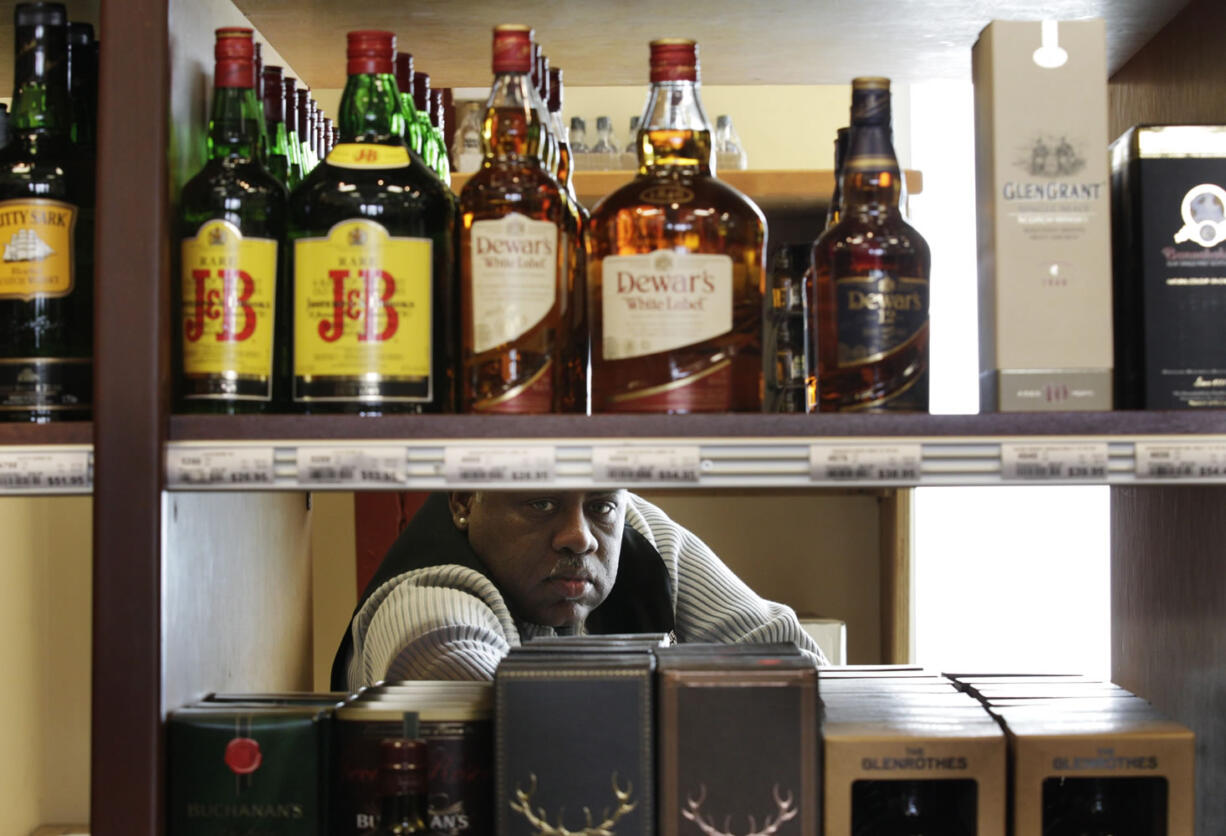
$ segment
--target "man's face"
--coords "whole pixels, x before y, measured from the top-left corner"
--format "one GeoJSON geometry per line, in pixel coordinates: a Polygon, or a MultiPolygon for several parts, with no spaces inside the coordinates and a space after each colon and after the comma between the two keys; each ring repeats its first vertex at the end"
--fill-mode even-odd
{"type": "Polygon", "coordinates": [[[450,500],[453,521],[467,533],[471,547],[487,568],[517,618],[550,627],[577,626],[609,595],[617,574],[626,503],[624,491],[589,491],[536,491],[453,493],[450,500]]]}

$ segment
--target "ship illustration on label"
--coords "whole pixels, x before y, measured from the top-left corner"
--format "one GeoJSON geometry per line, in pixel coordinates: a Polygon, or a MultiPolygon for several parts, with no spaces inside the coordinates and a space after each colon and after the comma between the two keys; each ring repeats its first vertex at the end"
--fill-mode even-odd
{"type": "Polygon", "coordinates": [[[1193,242],[1206,249],[1213,247],[1226,239],[1226,191],[1214,184],[1202,183],[1190,189],[1185,195],[1181,203],[1181,212],[1183,225],[1174,236],[1175,243],[1193,242]]]}
{"type": "Polygon", "coordinates": [[[5,248],[3,258],[4,263],[42,261],[54,254],[54,250],[38,236],[37,232],[31,229],[21,229],[14,233],[5,248]]]}
{"type": "Polygon", "coordinates": [[[1086,166],[1086,159],[1066,137],[1039,136],[1028,146],[1015,164],[1033,177],[1066,177],[1076,174],[1086,166]]]}
{"type": "MultiPolygon", "coordinates": [[[[799,811],[795,804],[794,794],[790,790],[786,798],[780,798],[779,785],[775,784],[771,791],[776,811],[767,815],[759,828],[753,814],[747,814],[749,828],[745,836],[773,836],[778,833],[782,825],[796,817],[799,811]]],[[[706,799],[706,784],[700,784],[699,796],[696,800],[687,794],[684,807],[681,811],[682,816],[695,824],[704,836],[735,836],[730,827],[731,813],[725,817],[722,829],[716,826],[712,815],[702,813],[701,809],[706,799]]]]}
{"type": "Polygon", "coordinates": [[[617,805],[611,810],[607,807],[602,810],[602,821],[593,824],[591,808],[584,806],[585,826],[576,830],[567,829],[563,823],[563,807],[557,812],[556,825],[548,823],[548,812],[542,807],[532,808],[532,798],[537,788],[537,776],[533,773],[529,773],[529,789],[525,790],[517,786],[515,792],[515,800],[509,802],[510,809],[521,814],[529,824],[533,832],[548,836],[609,836],[614,833],[614,826],[619,820],[638,806],[638,801],[630,801],[634,787],[629,781],[625,790],[619,789],[615,771],[611,777],[612,789],[617,805]]]}

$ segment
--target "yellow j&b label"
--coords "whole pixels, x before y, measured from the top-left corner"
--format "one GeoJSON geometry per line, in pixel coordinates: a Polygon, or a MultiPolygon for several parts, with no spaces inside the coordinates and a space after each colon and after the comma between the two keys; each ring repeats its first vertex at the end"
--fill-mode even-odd
{"type": "Polygon", "coordinates": [[[210,375],[271,380],[277,265],[277,245],[276,240],[246,237],[233,223],[218,219],[205,222],[195,236],[182,241],[181,309],[180,317],[184,370],[187,375],[210,375]]]}
{"type": "Polygon", "coordinates": [[[328,164],[341,168],[360,169],[372,168],[377,169],[402,168],[410,166],[410,156],[406,147],[398,145],[386,145],[371,143],[342,143],[333,147],[325,159],[328,164]]]}
{"type": "Polygon", "coordinates": [[[363,377],[373,375],[387,379],[428,377],[431,371],[432,241],[428,239],[391,236],[384,227],[370,220],[348,220],[334,225],[325,237],[300,239],[295,242],[294,265],[294,377],[363,377]]]}
{"type": "Polygon", "coordinates": [[[0,202],[0,245],[3,249],[0,258],[0,298],[60,297],[69,294],[74,286],[74,263],[73,242],[78,208],[66,202],[37,198],[22,198],[0,202]]]}

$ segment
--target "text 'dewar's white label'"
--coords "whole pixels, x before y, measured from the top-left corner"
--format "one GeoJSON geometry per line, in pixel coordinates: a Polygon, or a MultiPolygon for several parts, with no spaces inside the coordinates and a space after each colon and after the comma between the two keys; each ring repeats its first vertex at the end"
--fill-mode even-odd
{"type": "Polygon", "coordinates": [[[603,359],[608,360],[626,359],[670,350],[705,341],[729,332],[732,327],[733,270],[731,257],[724,255],[692,254],[658,250],[650,254],[605,257],[602,264],[603,359]]]}
{"type": "Polygon", "coordinates": [[[556,303],[558,291],[558,254],[559,234],[556,224],[531,219],[518,213],[511,213],[499,219],[476,221],[472,226],[468,256],[471,260],[473,351],[478,353],[487,351],[524,335],[544,319],[556,303]]]}

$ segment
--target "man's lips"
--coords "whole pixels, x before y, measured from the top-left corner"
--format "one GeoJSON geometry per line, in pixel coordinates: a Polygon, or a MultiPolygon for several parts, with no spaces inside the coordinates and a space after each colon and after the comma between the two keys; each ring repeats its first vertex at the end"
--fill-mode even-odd
{"type": "Polygon", "coordinates": [[[549,577],[547,581],[558,589],[566,599],[577,599],[582,597],[588,590],[592,582],[586,575],[555,575],[549,577]]]}

